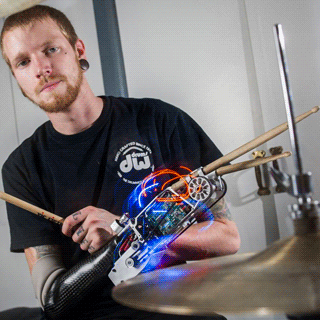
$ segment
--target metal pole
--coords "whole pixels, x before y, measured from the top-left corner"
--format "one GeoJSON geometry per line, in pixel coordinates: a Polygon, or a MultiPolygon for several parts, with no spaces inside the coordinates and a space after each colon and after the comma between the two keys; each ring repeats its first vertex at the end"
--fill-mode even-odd
{"type": "Polygon", "coordinates": [[[286,60],[285,45],[284,37],[281,24],[276,24],[274,27],[274,31],[276,43],[277,53],[280,72],[281,81],[282,85],[285,104],[287,114],[288,124],[288,128],[290,136],[293,158],[296,167],[297,173],[299,176],[303,174],[302,162],[301,159],[300,152],[297,135],[296,127],[294,119],[293,105],[291,92],[289,84],[288,73],[288,68],[286,60]]]}
{"type": "Polygon", "coordinates": [[[115,1],[113,0],[93,0],[99,46],[103,76],[104,86],[106,95],[128,97],[128,93],[125,70],[122,50],[117,15],[115,1]]]}

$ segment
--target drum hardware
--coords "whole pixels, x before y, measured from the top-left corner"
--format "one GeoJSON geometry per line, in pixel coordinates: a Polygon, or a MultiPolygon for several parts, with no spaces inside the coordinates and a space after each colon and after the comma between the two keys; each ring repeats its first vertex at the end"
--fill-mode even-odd
{"type": "Polygon", "coordinates": [[[117,302],[130,307],[151,311],[178,314],[211,315],[217,313],[237,314],[244,313],[263,315],[281,313],[294,314],[319,312],[320,306],[319,300],[320,290],[320,261],[319,257],[320,239],[318,231],[300,235],[276,242],[265,250],[259,253],[248,253],[208,259],[178,266],[161,269],[139,275],[116,286],[113,290],[113,297],[117,302]]]}
{"type": "MultiPolygon", "coordinates": [[[[283,152],[283,147],[281,146],[276,146],[278,147],[273,147],[269,149],[271,155],[275,155],[280,154],[283,152]]],[[[275,191],[278,193],[282,193],[286,191],[286,189],[281,183],[277,183],[276,188],[275,186],[275,191]]],[[[279,172],[280,170],[278,160],[276,160],[272,162],[273,168],[279,172]]]]}
{"type": "Polygon", "coordinates": [[[302,165],[293,114],[293,109],[289,87],[287,67],[285,56],[284,38],[281,25],[275,25],[274,30],[283,91],[289,127],[289,132],[296,170],[296,174],[288,175],[274,166],[270,170],[278,185],[298,201],[290,206],[290,213],[294,227],[294,235],[286,239],[277,241],[266,249],[256,254],[241,254],[204,260],[184,265],[158,270],[143,274],[122,283],[113,289],[113,299],[125,305],[146,310],[178,314],[211,315],[217,313],[245,313],[264,315],[277,313],[296,314],[312,314],[320,312],[320,243],[319,218],[320,206],[318,202],[312,200],[311,174],[303,172],[302,165]]]}
{"type": "MultiPolygon", "coordinates": [[[[270,177],[268,168],[265,164],[260,166],[256,166],[255,169],[255,174],[258,186],[259,187],[257,193],[261,196],[270,195],[271,192],[270,187],[270,177]]],[[[262,158],[266,156],[266,151],[262,150],[257,150],[252,152],[253,159],[262,158]]],[[[273,155],[277,155],[282,153],[283,151],[283,147],[279,146],[275,147],[273,147],[269,149],[270,154],[273,155]]],[[[277,193],[281,193],[286,191],[285,187],[276,181],[277,185],[276,184],[275,190],[277,193]]],[[[273,167],[276,171],[280,171],[279,166],[278,159],[277,159],[273,161],[272,162],[273,167]]]]}
{"type": "MultiPolygon", "coordinates": [[[[265,186],[263,186],[263,175],[265,172],[263,171],[262,173],[261,167],[262,166],[256,166],[255,169],[255,174],[257,182],[259,188],[257,193],[261,196],[265,195],[269,195],[271,192],[269,188],[269,179],[264,179],[265,181],[265,186]]],[[[257,150],[251,153],[254,159],[261,158],[265,157],[266,153],[264,150],[257,150]]],[[[266,169],[265,168],[264,166],[262,169],[266,169]]]]}

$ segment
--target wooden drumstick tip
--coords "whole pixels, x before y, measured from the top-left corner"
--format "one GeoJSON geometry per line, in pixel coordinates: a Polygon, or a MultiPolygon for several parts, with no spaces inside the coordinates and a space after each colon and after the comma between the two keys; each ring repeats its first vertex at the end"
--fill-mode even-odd
{"type": "Polygon", "coordinates": [[[319,106],[316,106],[310,110],[314,113],[315,113],[319,111],[319,106]]]}

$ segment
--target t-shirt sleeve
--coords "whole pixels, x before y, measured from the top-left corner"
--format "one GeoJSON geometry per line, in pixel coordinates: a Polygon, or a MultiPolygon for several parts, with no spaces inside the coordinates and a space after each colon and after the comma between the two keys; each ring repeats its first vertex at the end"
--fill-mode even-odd
{"type": "MultiPolygon", "coordinates": [[[[51,244],[58,244],[59,240],[56,231],[59,226],[45,219],[14,205],[6,203],[8,219],[10,229],[11,243],[10,250],[13,252],[22,252],[26,248],[40,245],[51,244]]],[[[5,192],[20,199],[44,209],[44,205],[36,196],[29,175],[30,172],[25,168],[23,158],[17,150],[8,159],[2,167],[2,177],[5,192]]]]}
{"type": "Polygon", "coordinates": [[[221,157],[222,154],[215,144],[198,124],[187,114],[181,110],[178,109],[178,113],[172,126],[172,132],[169,138],[169,142],[171,157],[172,157],[171,162],[175,167],[180,166],[185,166],[192,170],[202,167],[221,157]]]}

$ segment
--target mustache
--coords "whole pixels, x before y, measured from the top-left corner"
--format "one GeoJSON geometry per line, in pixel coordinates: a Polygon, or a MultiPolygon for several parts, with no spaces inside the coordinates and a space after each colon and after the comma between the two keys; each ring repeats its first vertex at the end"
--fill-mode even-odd
{"type": "Polygon", "coordinates": [[[35,90],[36,94],[39,94],[42,90],[43,88],[47,83],[59,81],[66,81],[67,79],[67,77],[63,75],[55,75],[57,76],[53,76],[41,77],[41,78],[38,84],[36,85],[35,90]]]}

